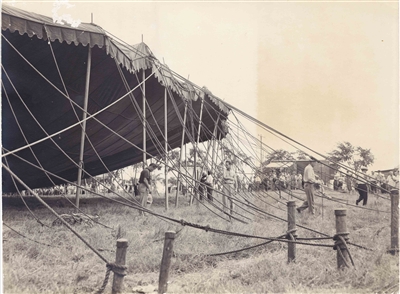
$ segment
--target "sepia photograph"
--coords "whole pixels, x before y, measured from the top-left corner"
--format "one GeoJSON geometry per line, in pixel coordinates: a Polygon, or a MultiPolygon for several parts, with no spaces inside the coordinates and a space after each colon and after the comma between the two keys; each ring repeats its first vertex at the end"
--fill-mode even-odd
{"type": "Polygon", "coordinates": [[[399,293],[399,1],[117,1],[63,0],[25,1],[3,0],[1,4],[1,144],[2,148],[1,195],[2,233],[1,294],[199,293],[399,293]]]}

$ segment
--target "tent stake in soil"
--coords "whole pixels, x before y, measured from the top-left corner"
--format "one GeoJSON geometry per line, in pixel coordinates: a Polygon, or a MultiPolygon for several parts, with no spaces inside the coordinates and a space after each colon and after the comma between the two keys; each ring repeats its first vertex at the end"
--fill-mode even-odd
{"type": "MultiPolygon", "coordinates": [[[[290,240],[295,241],[297,236],[295,233],[296,231],[296,224],[295,211],[296,205],[295,201],[289,201],[287,202],[288,212],[288,229],[287,238],[290,240]]],[[[293,262],[295,261],[296,255],[296,243],[292,242],[294,243],[288,243],[288,263],[293,262]]]]}
{"type": "Polygon", "coordinates": [[[399,236],[398,238],[399,224],[399,194],[398,190],[396,191],[391,191],[391,196],[390,194],[391,200],[391,247],[389,251],[392,255],[394,255],[399,252],[399,236]]]}
{"type": "Polygon", "coordinates": [[[334,236],[335,244],[334,249],[336,249],[337,253],[337,265],[339,269],[348,266],[349,257],[349,253],[348,253],[346,244],[342,240],[346,242],[350,239],[348,238],[349,232],[347,232],[346,219],[346,214],[347,210],[345,209],[337,209],[335,210],[336,222],[336,235],[334,236]]]}
{"type": "Polygon", "coordinates": [[[126,253],[128,245],[128,241],[125,239],[119,239],[117,240],[116,261],[116,265],[121,266],[121,270],[120,268],[118,268],[114,267],[113,272],[114,272],[114,276],[112,288],[112,292],[113,294],[117,293],[121,293],[123,289],[123,283],[124,277],[126,274],[126,270],[122,269],[125,265],[126,259],[126,253]]]}
{"type": "Polygon", "coordinates": [[[169,272],[171,261],[171,260],[173,253],[173,245],[176,233],[173,231],[167,231],[165,234],[164,246],[163,251],[162,259],[160,269],[159,281],[158,292],[159,294],[166,293],[167,293],[168,282],[169,272]]]}

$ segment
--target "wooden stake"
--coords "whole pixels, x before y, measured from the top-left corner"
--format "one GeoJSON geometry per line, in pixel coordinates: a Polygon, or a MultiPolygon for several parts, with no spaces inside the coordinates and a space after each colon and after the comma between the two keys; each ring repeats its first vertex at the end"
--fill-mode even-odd
{"type": "Polygon", "coordinates": [[[337,237],[339,236],[343,237],[343,239],[347,242],[349,238],[348,237],[349,233],[347,232],[346,219],[346,214],[347,210],[345,209],[337,209],[336,211],[335,209],[336,223],[336,237],[335,248],[337,252],[337,265],[339,269],[345,267],[348,263],[350,259],[349,258],[349,254],[346,248],[346,245],[342,243],[342,241],[337,237]]]}
{"type": "Polygon", "coordinates": [[[391,198],[391,247],[389,251],[392,255],[394,255],[399,252],[399,238],[398,234],[399,230],[399,196],[398,191],[394,191],[394,194],[392,191],[390,196],[391,198]]]}
{"type": "Polygon", "coordinates": [[[171,231],[167,231],[165,234],[164,246],[161,264],[160,268],[159,283],[158,292],[159,294],[166,293],[167,293],[169,270],[173,253],[173,245],[175,237],[175,232],[171,231]]]}
{"type": "MultiPolygon", "coordinates": [[[[295,219],[296,213],[296,202],[294,201],[289,201],[287,202],[288,212],[288,232],[291,232],[292,237],[294,238],[287,239],[294,241],[297,236],[295,233],[296,227],[296,217],[295,219]]],[[[296,255],[296,243],[288,243],[288,263],[293,262],[295,261],[296,255]]]]}
{"type": "MultiPolygon", "coordinates": [[[[116,258],[116,262],[114,262],[118,265],[124,266],[126,262],[126,253],[128,245],[128,241],[125,239],[118,239],[117,242],[116,258]]],[[[114,276],[112,288],[112,293],[122,293],[123,289],[123,283],[124,277],[126,274],[126,270],[122,269],[115,269],[114,267],[114,276]]]]}

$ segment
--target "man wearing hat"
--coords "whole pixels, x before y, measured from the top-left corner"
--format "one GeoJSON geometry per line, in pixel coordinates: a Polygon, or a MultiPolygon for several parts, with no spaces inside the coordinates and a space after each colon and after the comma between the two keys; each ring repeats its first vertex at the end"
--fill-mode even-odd
{"type": "Polygon", "coordinates": [[[307,200],[303,202],[302,206],[298,207],[297,210],[300,213],[308,207],[311,214],[315,214],[314,203],[314,185],[316,182],[315,174],[313,168],[314,167],[316,162],[315,158],[311,157],[310,158],[309,164],[305,167],[303,176],[304,184],[304,190],[306,194],[307,200]]]}
{"type": "Polygon", "coordinates": [[[357,184],[356,190],[358,191],[360,196],[359,197],[356,201],[356,205],[358,205],[359,202],[363,201],[363,206],[367,205],[369,186],[367,185],[368,179],[368,175],[367,177],[366,173],[368,169],[366,166],[362,166],[361,169],[361,173],[358,173],[357,178],[356,180],[357,184]]]}

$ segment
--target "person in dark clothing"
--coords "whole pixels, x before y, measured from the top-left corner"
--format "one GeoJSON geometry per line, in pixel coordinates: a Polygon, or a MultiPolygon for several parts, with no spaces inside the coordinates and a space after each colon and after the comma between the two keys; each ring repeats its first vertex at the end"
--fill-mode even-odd
{"type": "MultiPolygon", "coordinates": [[[[148,167],[143,169],[140,175],[138,189],[141,198],[140,201],[142,207],[146,208],[148,203],[149,193],[151,189],[151,177],[150,173],[158,167],[155,163],[151,163],[148,167]]],[[[141,214],[144,215],[144,211],[141,211],[141,214]]]]}
{"type": "Polygon", "coordinates": [[[202,201],[203,201],[205,192],[206,190],[206,183],[205,185],[207,178],[207,174],[204,172],[203,171],[198,188],[199,196],[199,200],[202,201]]]}
{"type": "Polygon", "coordinates": [[[366,173],[368,169],[366,168],[368,167],[362,167],[361,170],[362,172],[357,175],[357,186],[356,190],[358,191],[360,196],[359,197],[356,201],[356,205],[358,205],[359,202],[363,201],[363,205],[364,207],[367,203],[368,197],[369,186],[367,183],[367,177],[366,173]]]}
{"type": "Polygon", "coordinates": [[[207,179],[206,179],[205,183],[207,191],[207,197],[209,200],[209,201],[213,202],[213,181],[212,172],[210,171],[208,171],[207,179]]]}

